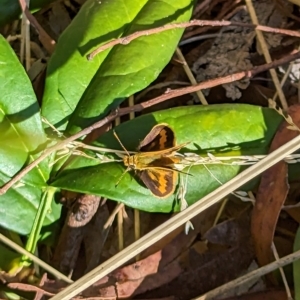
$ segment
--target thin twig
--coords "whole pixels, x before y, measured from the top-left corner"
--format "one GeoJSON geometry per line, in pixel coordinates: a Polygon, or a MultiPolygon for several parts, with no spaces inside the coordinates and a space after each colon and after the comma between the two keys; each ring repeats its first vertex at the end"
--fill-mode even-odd
{"type": "MultiPolygon", "coordinates": [[[[283,267],[280,266],[279,269],[279,271],[281,275],[282,281],[284,285],[286,291],[287,297],[287,299],[293,299],[291,294],[292,294],[284,271],[283,267]]],[[[272,251],[276,261],[279,262],[280,262],[280,258],[275,245],[273,241],[272,243],[272,251]]]]}
{"type": "Polygon", "coordinates": [[[124,205],[124,203],[118,203],[116,207],[115,207],[113,211],[110,215],[108,219],[104,225],[103,227],[107,230],[112,224],[115,218],[115,217],[119,211],[123,209],[124,205]]]}
{"type": "MultiPolygon", "coordinates": [[[[197,85],[197,82],[191,70],[186,61],[184,56],[181,51],[179,47],[176,48],[176,53],[178,57],[183,65],[183,68],[192,85],[197,85]]],[[[208,105],[208,103],[204,95],[201,90],[198,90],[196,93],[197,96],[202,105],[208,105]]]]}
{"type": "MultiPolygon", "coordinates": [[[[183,34],[183,38],[186,39],[190,37],[197,36],[197,35],[201,35],[210,30],[211,29],[207,28],[201,27],[203,28],[197,28],[193,29],[190,31],[188,31],[183,34]]],[[[244,5],[242,5],[237,7],[228,14],[222,18],[222,21],[228,20],[230,19],[236,14],[240,11],[243,10],[245,11],[246,10],[246,6],[244,5]]],[[[217,19],[213,20],[216,21],[217,19]]],[[[224,33],[224,30],[223,31],[224,33]]]]}
{"type": "Polygon", "coordinates": [[[165,87],[170,88],[171,85],[188,86],[189,86],[189,82],[175,81],[164,81],[166,82],[161,82],[150,86],[148,87],[137,95],[135,98],[136,102],[138,102],[148,93],[153,90],[165,88],[165,87]]]}
{"type": "Polygon", "coordinates": [[[250,28],[263,31],[265,32],[269,32],[291,36],[300,37],[300,32],[296,31],[270,27],[261,25],[257,25],[239,22],[223,21],[194,20],[190,20],[192,21],[186,22],[169,24],[159,27],[151,29],[136,32],[130,35],[113,40],[99,47],[87,55],[87,59],[91,60],[99,53],[113,46],[120,44],[125,45],[129,44],[132,40],[136,39],[142,36],[146,36],[159,33],[165,31],[173,29],[183,28],[187,28],[193,26],[212,26],[216,27],[229,26],[233,26],[250,28]]]}

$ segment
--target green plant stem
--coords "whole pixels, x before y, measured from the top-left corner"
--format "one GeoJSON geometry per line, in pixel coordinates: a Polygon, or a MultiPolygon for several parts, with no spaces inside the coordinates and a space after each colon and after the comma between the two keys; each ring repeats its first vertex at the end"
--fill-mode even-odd
{"type": "MultiPolygon", "coordinates": [[[[56,188],[50,187],[43,193],[41,200],[30,234],[25,248],[25,249],[33,254],[36,249],[37,243],[40,235],[41,229],[43,225],[46,215],[49,211],[51,209],[51,205],[54,194],[56,190],[56,188]]],[[[24,261],[25,260],[29,259],[26,257],[24,257],[24,261]]]]}

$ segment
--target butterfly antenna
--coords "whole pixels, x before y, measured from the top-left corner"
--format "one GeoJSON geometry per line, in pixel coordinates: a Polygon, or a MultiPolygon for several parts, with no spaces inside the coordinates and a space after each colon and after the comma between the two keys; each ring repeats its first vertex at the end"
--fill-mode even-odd
{"type": "Polygon", "coordinates": [[[129,170],[131,168],[128,167],[122,174],[119,179],[115,185],[116,188],[124,176],[129,170]]]}
{"type": "MultiPolygon", "coordinates": [[[[124,146],[123,144],[114,130],[113,129],[113,133],[115,137],[121,146],[128,156],[130,156],[129,152],[127,150],[124,146]]],[[[124,174],[123,172],[123,175],[120,177],[122,178],[124,174]]],[[[124,171],[127,172],[127,171],[128,170],[124,171]]]]}

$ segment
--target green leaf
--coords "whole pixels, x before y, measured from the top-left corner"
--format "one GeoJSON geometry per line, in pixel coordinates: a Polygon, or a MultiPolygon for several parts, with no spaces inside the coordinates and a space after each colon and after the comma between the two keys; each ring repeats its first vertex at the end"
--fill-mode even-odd
{"type": "MultiPolygon", "coordinates": [[[[155,124],[168,123],[175,132],[178,144],[190,142],[181,152],[185,153],[192,152],[205,156],[208,152],[216,156],[265,154],[282,118],[274,110],[248,105],[213,105],[209,106],[178,107],[142,116],[118,126],[116,132],[127,150],[135,150],[140,142],[155,124]]],[[[122,162],[102,163],[95,165],[95,161],[84,158],[76,158],[54,181],[52,185],[61,188],[78,192],[95,194],[126,203],[126,205],[146,211],[167,212],[179,210],[179,202],[176,198],[176,193],[168,198],[162,200],[154,197],[148,189],[138,181],[133,172],[125,174],[118,186],[114,187],[125,169],[122,162]]],[[[197,165],[183,171],[192,175],[180,174],[181,181],[184,186],[187,182],[186,191],[186,199],[188,204],[192,204],[219,186],[218,180],[223,184],[238,174],[241,170],[241,166],[231,165],[197,165]]],[[[97,145],[103,147],[114,149],[122,149],[110,130],[98,140],[97,145]]]]}
{"type": "Polygon", "coordinates": [[[12,272],[17,272],[17,271],[20,266],[20,262],[22,258],[22,255],[13,251],[9,248],[3,244],[1,242],[0,247],[0,261],[1,271],[11,272],[11,274],[15,274],[12,272]]]}
{"type": "MultiPolygon", "coordinates": [[[[46,137],[43,130],[39,112],[39,107],[30,81],[26,73],[15,54],[4,38],[0,35],[0,88],[1,92],[0,99],[0,130],[1,134],[0,145],[0,184],[1,186],[22,169],[26,163],[33,161],[36,156],[44,146],[46,142],[46,137]]],[[[25,176],[19,183],[14,186],[5,194],[0,197],[1,206],[0,213],[0,225],[4,227],[23,234],[29,233],[40,200],[41,192],[41,187],[46,186],[50,171],[47,159],[25,176]]],[[[53,222],[58,217],[57,210],[55,214],[49,214],[47,217],[47,223],[53,222]]]]}
{"type": "MultiPolygon", "coordinates": [[[[1,139],[0,156],[4,164],[1,165],[1,174],[11,177],[19,171],[28,160],[33,160],[33,155],[40,151],[40,147],[46,143],[46,137],[43,130],[39,112],[39,107],[30,81],[26,73],[15,54],[4,38],[0,35],[0,61],[1,65],[0,72],[0,88],[1,92],[0,101],[0,125],[1,139]]],[[[46,162],[44,162],[22,181],[32,184],[44,185],[49,176],[49,168],[46,162]]]]}
{"type": "MultiPolygon", "coordinates": [[[[24,235],[28,234],[31,230],[35,216],[39,206],[41,195],[41,189],[38,187],[34,187],[26,185],[15,187],[11,188],[8,192],[0,197],[1,204],[0,215],[0,225],[3,227],[16,232],[24,235]]],[[[58,205],[53,205],[51,213],[47,214],[46,218],[45,225],[51,224],[57,220],[60,214],[59,207],[58,205]]],[[[1,177],[0,184],[3,185],[3,181],[1,177]]]]}
{"type": "Polygon", "coordinates": [[[103,0],[99,2],[92,0],[88,0],[83,6],[70,25],[61,36],[47,68],[47,77],[42,109],[42,113],[49,121],[59,129],[65,129],[70,118],[70,123],[68,127],[68,132],[73,133],[101,118],[111,110],[119,105],[127,97],[144,88],[157,78],[161,71],[170,60],[183,31],[182,29],[171,30],[158,34],[141,37],[126,45],[118,45],[101,53],[92,61],[87,61],[86,55],[100,45],[119,37],[126,36],[137,31],[153,28],[169,23],[185,21],[190,18],[193,4],[193,0],[182,0],[178,1],[168,0],[157,1],[147,0],[131,0],[126,2],[119,0],[103,0]]]}

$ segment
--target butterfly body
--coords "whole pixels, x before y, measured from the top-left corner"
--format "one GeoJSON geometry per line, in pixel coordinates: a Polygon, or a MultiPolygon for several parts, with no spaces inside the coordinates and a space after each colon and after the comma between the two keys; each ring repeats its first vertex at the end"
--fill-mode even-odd
{"type": "Polygon", "coordinates": [[[161,168],[163,169],[174,168],[174,164],[179,163],[181,159],[179,157],[175,157],[174,153],[182,147],[180,144],[180,147],[173,147],[176,149],[170,148],[172,149],[167,149],[166,153],[163,153],[163,151],[145,152],[140,152],[134,155],[128,156],[124,156],[123,161],[125,166],[130,168],[133,169],[139,169],[139,170],[151,168],[161,168]]]}

